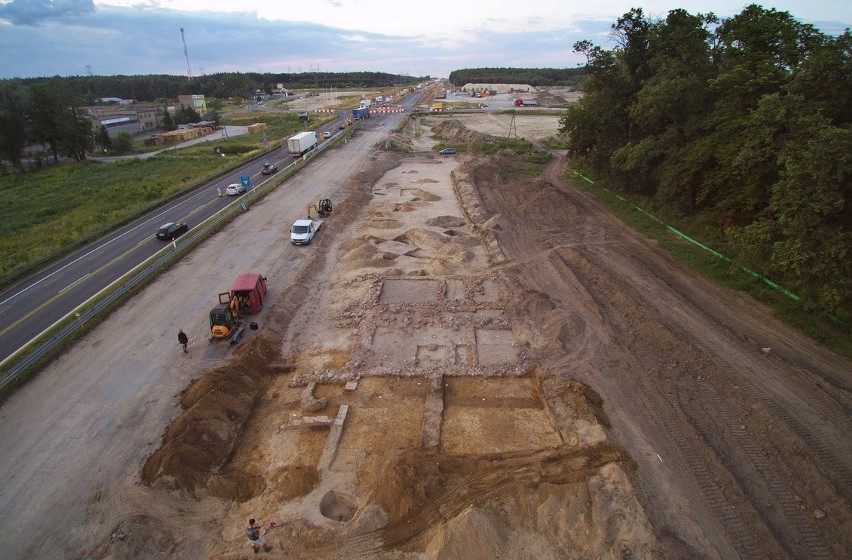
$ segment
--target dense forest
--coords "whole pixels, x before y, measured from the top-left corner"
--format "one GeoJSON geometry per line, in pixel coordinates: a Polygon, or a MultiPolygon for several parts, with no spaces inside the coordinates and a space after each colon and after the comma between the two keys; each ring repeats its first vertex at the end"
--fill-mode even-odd
{"type": "Polygon", "coordinates": [[[760,270],[803,298],[812,307],[833,311],[848,318],[852,299],[852,129],[852,37],[848,29],[838,37],[828,36],[782,12],[750,4],[739,15],[721,20],[712,14],[691,14],[679,9],[671,11],[664,20],[647,19],[640,8],[628,12],[611,27],[617,45],[608,51],[582,40],[573,47],[587,57],[589,77],[583,87],[585,96],[570,108],[561,121],[562,131],[570,134],[570,150],[595,177],[625,193],[640,196],[656,207],[676,210],[681,216],[719,232],[719,241],[746,266],[760,270]]]}
{"type": "Polygon", "coordinates": [[[456,87],[461,87],[468,83],[480,83],[503,84],[520,83],[535,86],[566,86],[579,87],[587,75],[585,68],[563,69],[535,68],[472,68],[452,71],[449,76],[449,82],[456,87]]]}
{"type": "Polygon", "coordinates": [[[151,102],[162,99],[176,99],[178,95],[199,94],[224,99],[235,97],[248,98],[257,90],[269,93],[280,83],[289,89],[322,88],[348,88],[381,87],[415,82],[429,79],[376,72],[347,72],[341,73],[319,72],[303,73],[222,73],[197,76],[189,79],[185,76],[165,75],[49,77],[7,80],[0,80],[0,93],[11,87],[17,86],[30,87],[34,85],[61,83],[87,104],[93,104],[96,99],[106,97],[116,97],[146,102],[151,102]]]}

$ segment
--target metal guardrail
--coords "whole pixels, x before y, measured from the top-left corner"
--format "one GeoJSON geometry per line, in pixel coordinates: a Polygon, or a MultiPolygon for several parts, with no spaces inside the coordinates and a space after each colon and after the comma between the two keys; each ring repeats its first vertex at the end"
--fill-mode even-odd
{"type": "Polygon", "coordinates": [[[357,126],[353,126],[332,139],[323,142],[300,159],[283,168],[279,173],[262,182],[245,196],[233,202],[194,228],[189,236],[182,236],[179,243],[173,241],[172,248],[165,247],[64,316],[5,359],[0,364],[1,368],[14,361],[8,370],[0,373],[0,391],[16,381],[29,368],[47,356],[73,336],[89,328],[87,322],[95,318],[134,289],[143,285],[175,259],[187,252],[198,242],[206,238],[237,215],[247,210],[249,206],[282,184],[309,161],[333,145],[352,134],[357,126]],[[15,361],[20,354],[25,354],[19,361],[15,361]]]}
{"type": "Polygon", "coordinates": [[[67,314],[1,362],[0,369],[13,362],[8,370],[0,373],[0,392],[13,383],[32,366],[47,356],[73,336],[89,328],[87,322],[95,318],[134,289],[143,285],[175,259],[187,252],[198,242],[206,238],[237,215],[248,210],[248,207],[282,184],[300,168],[333,144],[350,135],[354,126],[332,140],[325,141],[298,160],[285,167],[278,173],[251,190],[247,195],[233,202],[194,228],[191,234],[180,238],[180,243],[173,241],[171,248],[166,246],[67,314]],[[25,354],[21,359],[15,361],[21,354],[25,354]]]}

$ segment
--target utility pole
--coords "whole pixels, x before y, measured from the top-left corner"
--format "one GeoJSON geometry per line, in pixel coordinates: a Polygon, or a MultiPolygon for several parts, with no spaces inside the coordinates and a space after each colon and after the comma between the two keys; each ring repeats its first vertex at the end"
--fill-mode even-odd
{"type": "Polygon", "coordinates": [[[187,64],[188,78],[192,80],[192,73],[190,65],[187,46],[184,33],[184,28],[181,27],[180,30],[183,44],[184,48],[184,52],[187,64]]]}

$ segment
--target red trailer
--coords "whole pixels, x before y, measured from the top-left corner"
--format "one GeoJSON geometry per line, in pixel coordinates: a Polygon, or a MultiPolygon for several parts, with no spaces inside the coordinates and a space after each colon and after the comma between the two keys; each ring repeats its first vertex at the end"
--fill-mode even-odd
{"type": "Polygon", "coordinates": [[[267,291],[266,278],[260,274],[254,273],[248,273],[238,276],[229,292],[219,294],[219,300],[220,304],[229,304],[238,316],[253,314],[259,312],[262,307],[264,297],[267,291]]]}

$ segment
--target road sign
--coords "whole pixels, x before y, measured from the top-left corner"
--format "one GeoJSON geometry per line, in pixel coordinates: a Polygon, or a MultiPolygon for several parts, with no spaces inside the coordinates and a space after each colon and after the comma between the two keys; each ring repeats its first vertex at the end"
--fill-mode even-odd
{"type": "Polygon", "coordinates": [[[251,187],[251,177],[248,175],[243,175],[245,176],[241,176],[240,181],[241,179],[241,184],[246,187],[249,188],[251,187]]]}

